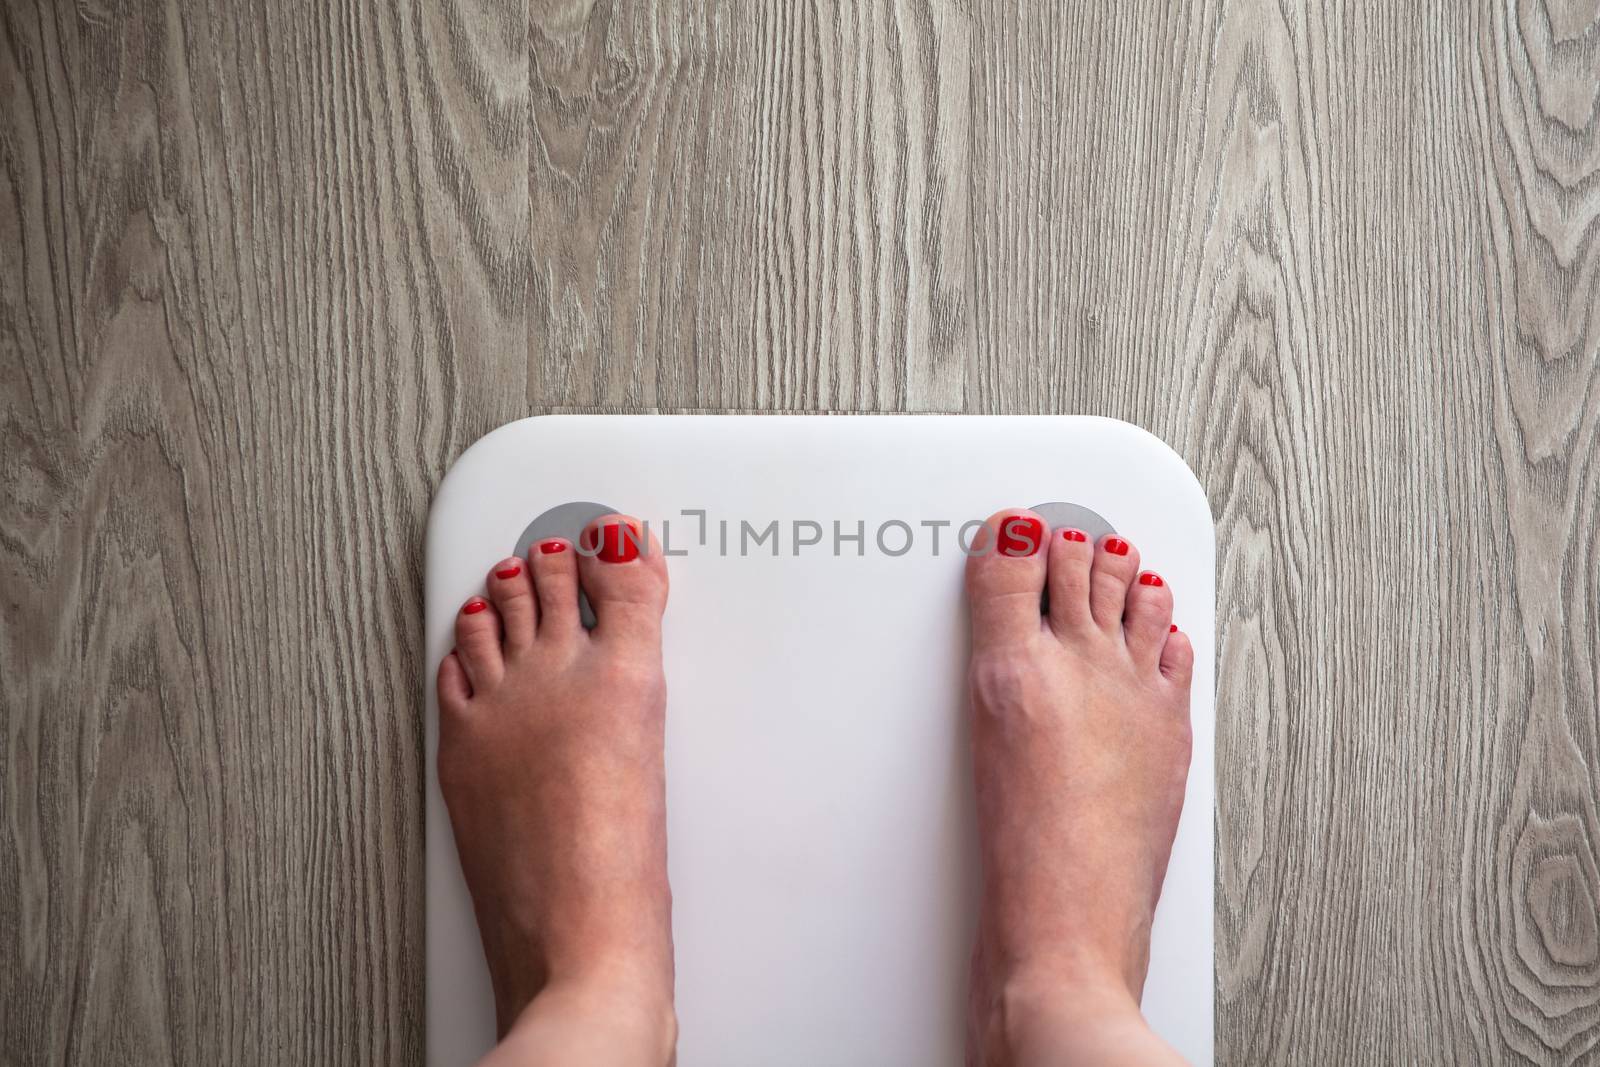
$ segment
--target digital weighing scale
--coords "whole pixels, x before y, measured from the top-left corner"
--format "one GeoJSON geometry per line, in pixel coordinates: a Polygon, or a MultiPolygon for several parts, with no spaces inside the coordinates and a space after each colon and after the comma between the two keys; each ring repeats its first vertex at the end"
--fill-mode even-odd
{"type": "Polygon", "coordinates": [[[1186,802],[1154,927],[1143,1009],[1152,1027],[1195,1065],[1213,1062],[1214,530],[1205,492],[1180,457],[1155,437],[1125,422],[1082,416],[694,416],[543,416],[510,423],[473,444],[448,473],[432,505],[427,538],[427,1052],[431,1067],[471,1064],[494,1044],[495,1020],[487,973],[436,776],[437,717],[434,672],[452,646],[455,613],[542,514],[574,502],[597,502],[645,520],[666,543],[671,589],[665,620],[669,866],[673,890],[680,1067],[955,1067],[963,1062],[966,986],[978,883],[964,679],[968,647],[961,533],[1001,508],[1070,502],[1105,518],[1173,588],[1176,622],[1194,643],[1193,748],[1186,802]]]}

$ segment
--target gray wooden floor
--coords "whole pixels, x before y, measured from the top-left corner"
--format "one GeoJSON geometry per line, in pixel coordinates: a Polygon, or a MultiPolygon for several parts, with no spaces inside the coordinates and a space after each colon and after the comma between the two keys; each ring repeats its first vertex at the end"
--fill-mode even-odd
{"type": "Polygon", "coordinates": [[[429,494],[456,454],[499,422],[556,408],[1088,412],[1142,423],[1184,454],[1208,487],[1220,535],[1218,1018],[1220,1058],[1237,1063],[1593,1062],[1600,1053],[1600,720],[1600,10],[1592,0],[1115,3],[430,0],[5,0],[0,33],[0,1062],[414,1064],[422,1039],[420,547],[429,494]]]}

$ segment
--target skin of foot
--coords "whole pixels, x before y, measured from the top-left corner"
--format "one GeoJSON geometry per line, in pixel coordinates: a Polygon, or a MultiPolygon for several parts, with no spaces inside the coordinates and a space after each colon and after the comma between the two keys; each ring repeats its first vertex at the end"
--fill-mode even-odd
{"type": "Polygon", "coordinates": [[[491,975],[501,1042],[486,1064],[670,1064],[676,1041],[663,756],[666,692],[661,653],[661,622],[669,586],[661,549],[635,518],[613,514],[592,522],[576,544],[557,539],[534,544],[527,559],[506,558],[489,570],[483,595],[468,599],[456,616],[455,648],[440,665],[438,774],[491,975]],[[580,622],[580,585],[594,610],[598,625],[587,631],[580,622]]]}
{"type": "Polygon", "coordinates": [[[1148,962],[1150,929],[1180,815],[1191,749],[1189,694],[1194,650],[1172,624],[1172,591],[1158,575],[1140,569],[1139,552],[1120,536],[1091,541],[1079,530],[1050,530],[1037,514],[1012,509],[992,516],[966,567],[972,641],[969,678],[983,898],[970,979],[968,1061],[982,1065],[1161,1064],[1182,1062],[1145,1024],[1138,1007],[1148,962]],[[1041,614],[1041,594],[1048,590],[1048,614],[1041,614]]]}

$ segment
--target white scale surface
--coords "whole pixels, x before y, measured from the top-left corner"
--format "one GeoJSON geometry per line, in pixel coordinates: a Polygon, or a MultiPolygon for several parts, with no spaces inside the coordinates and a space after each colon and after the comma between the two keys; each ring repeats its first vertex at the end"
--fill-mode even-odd
{"type": "MultiPolygon", "coordinates": [[[[1173,587],[1177,622],[1195,645],[1193,756],[1185,807],[1156,921],[1143,1009],[1152,1026],[1196,1065],[1213,1061],[1214,535],[1206,494],[1182,460],[1161,441],[1128,423],[1090,417],[838,416],[545,416],[508,424],[474,444],[449,471],[431,510],[427,547],[427,1053],[432,1067],[470,1064],[494,1043],[494,1016],[487,974],[434,769],[437,735],[434,671],[451,646],[454,614],[538,514],[565,501],[595,500],[669,529],[671,593],[665,621],[669,835],[682,1067],[935,1067],[962,1064],[965,987],[978,879],[962,678],[968,643],[956,527],[1005,507],[1070,500],[1101,513],[1173,587]],[[916,534],[907,554],[889,557],[875,543],[880,524],[898,518],[916,534]],[[779,520],[779,555],[768,544],[739,555],[740,520],[759,531],[779,520]],[[833,521],[848,535],[865,522],[864,555],[833,553],[833,521]],[[793,555],[794,520],[820,522],[824,542],[793,555]],[[947,520],[936,555],[922,521],[947,520]],[[697,545],[699,521],[682,510],[706,511],[707,545],[697,545]],[[729,554],[718,552],[720,521],[729,522],[729,554]]],[[[906,535],[888,528],[886,547],[898,551],[906,535]]]]}

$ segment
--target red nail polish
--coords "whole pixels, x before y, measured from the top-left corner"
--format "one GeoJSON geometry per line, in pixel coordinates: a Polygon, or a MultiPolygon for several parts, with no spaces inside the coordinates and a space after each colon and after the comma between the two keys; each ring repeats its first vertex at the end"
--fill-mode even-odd
{"type": "Polygon", "coordinates": [[[1064,540],[1072,542],[1085,542],[1087,539],[1085,532],[1074,528],[1068,528],[1061,531],[1062,536],[1064,540]]]}
{"type": "Polygon", "coordinates": [[[1112,554],[1120,556],[1125,556],[1129,553],[1130,546],[1128,542],[1118,537],[1110,537],[1105,541],[1104,546],[1106,551],[1112,554]]]}
{"type": "Polygon", "coordinates": [[[521,572],[521,567],[519,563],[513,562],[503,568],[495,570],[495,577],[502,579],[509,579],[518,576],[521,572]]]}
{"type": "MultiPolygon", "coordinates": [[[[643,539],[638,530],[628,523],[615,522],[606,524],[600,528],[598,557],[601,561],[609,563],[623,563],[632,561],[638,558],[643,539]]],[[[592,546],[595,542],[591,536],[588,543],[592,546]]]]}
{"type": "Polygon", "coordinates": [[[1178,628],[1176,624],[1172,624],[1169,632],[1174,633],[1178,632],[1178,628]]]}
{"type": "Polygon", "coordinates": [[[464,614],[475,614],[484,611],[488,606],[488,602],[480,598],[472,598],[464,606],[462,610],[464,614]]]}
{"type": "Polygon", "coordinates": [[[565,551],[567,546],[565,541],[557,539],[551,539],[540,542],[539,547],[540,554],[553,554],[565,551]]]}
{"type": "Polygon", "coordinates": [[[1041,519],[1031,516],[1009,516],[1000,523],[999,555],[1010,557],[1027,557],[1036,553],[1043,542],[1044,527],[1041,519]]]}
{"type": "Polygon", "coordinates": [[[1159,587],[1164,585],[1164,581],[1159,575],[1152,572],[1144,572],[1139,577],[1139,583],[1146,586],[1159,587]]]}

